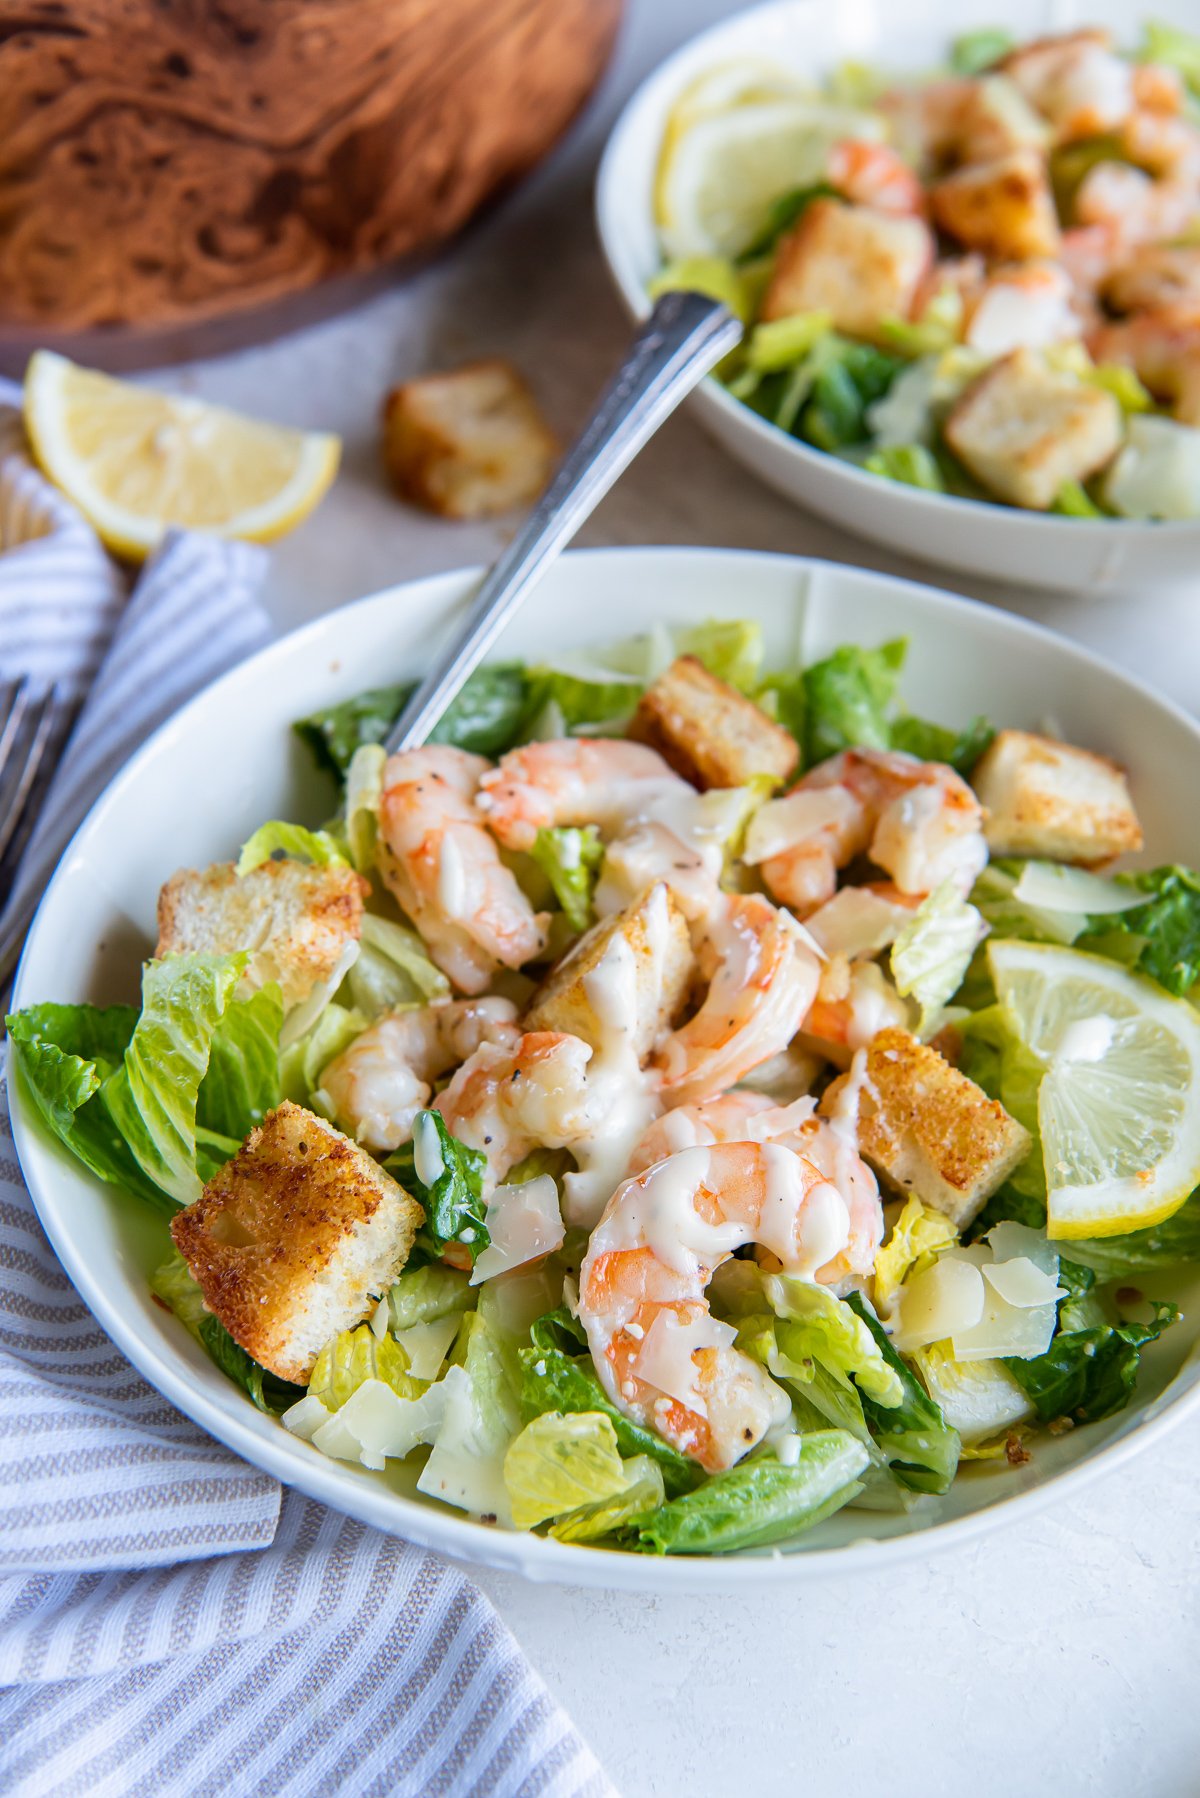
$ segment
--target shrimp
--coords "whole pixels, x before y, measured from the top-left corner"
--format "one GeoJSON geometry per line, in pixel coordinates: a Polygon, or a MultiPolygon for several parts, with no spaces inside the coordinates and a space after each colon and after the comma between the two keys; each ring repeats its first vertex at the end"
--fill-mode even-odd
{"type": "Polygon", "coordinates": [[[1075,198],[1075,215],[1080,226],[1109,226],[1112,245],[1125,250],[1142,242],[1159,242],[1182,234],[1196,215],[1198,204],[1196,188],[1190,180],[1154,179],[1142,169],[1118,162],[1099,162],[1090,169],[1080,185],[1075,198]]]}
{"type": "Polygon", "coordinates": [[[1144,63],[1133,66],[1132,74],[1132,96],[1135,107],[1140,111],[1171,115],[1179,113],[1185,104],[1186,89],[1182,78],[1177,70],[1164,64],[1144,63]]]}
{"type": "Polygon", "coordinates": [[[489,1182],[498,1184],[512,1167],[537,1147],[564,1148],[591,1132],[597,1125],[587,1081],[587,1065],[594,1055],[591,1046],[567,1032],[523,1033],[513,1046],[485,1041],[463,1064],[434,1103],[454,1137],[485,1155],[489,1182]]]}
{"type": "Polygon", "coordinates": [[[849,202],[884,212],[911,215],[924,215],[925,197],[921,183],[895,150],[886,145],[859,139],[848,139],[834,145],[827,160],[827,177],[831,185],[849,202]]]}
{"type": "Polygon", "coordinates": [[[1111,50],[1109,33],[1099,30],[1082,30],[1029,42],[1007,56],[999,66],[1001,72],[1016,84],[1026,100],[1054,125],[1056,142],[1064,143],[1105,133],[1120,125],[1133,105],[1133,80],[1130,65],[1111,50]]]}
{"type": "Polygon", "coordinates": [[[737,1142],[686,1149],[625,1180],[609,1201],[580,1268],[579,1314],[601,1383],[619,1409],[713,1472],[730,1467],[788,1415],[789,1400],[761,1367],[733,1345],[734,1330],[712,1318],[704,1293],[711,1275],[738,1247],[757,1241],[792,1275],[821,1279],[832,1262],[845,1255],[851,1236],[850,1210],[842,1193],[812,1160],[779,1143],[737,1142]]]}
{"type": "Polygon", "coordinates": [[[696,1014],[668,1037],[654,1058],[667,1104],[691,1103],[714,1096],[789,1045],[816,992],[820,963],[791,918],[760,895],[728,895],[705,926],[697,949],[700,968],[710,981],[706,995],[696,1014]]]}
{"type": "Polygon", "coordinates": [[[843,955],[834,955],[822,968],[817,995],[802,1025],[805,1034],[827,1047],[831,1059],[843,1059],[833,1051],[853,1051],[866,1046],[879,1031],[891,1027],[909,1028],[909,1007],[879,965],[872,960],[851,961],[843,955]]]}
{"type": "Polygon", "coordinates": [[[1037,262],[999,271],[988,279],[969,303],[964,343],[991,358],[1003,356],[1020,347],[1038,348],[1079,337],[1081,327],[1072,305],[1073,284],[1069,275],[1055,264],[1037,262]]]}
{"type": "Polygon", "coordinates": [[[706,916],[717,896],[726,842],[737,821],[742,803],[740,789],[701,793],[675,774],[656,750],[627,740],[568,739],[533,743],[509,753],[482,781],[476,809],[508,849],[529,850],[540,827],[595,823],[608,843],[595,897],[597,910],[602,917],[623,908],[657,880],[666,880],[690,922],[706,916]]]}
{"type": "MultiPolygon", "coordinates": [[[[696,1104],[679,1106],[663,1114],[639,1139],[630,1158],[628,1172],[631,1176],[684,1149],[725,1141],[756,1140],[755,1125],[758,1119],[774,1115],[781,1109],[767,1095],[747,1090],[733,1090],[696,1104]]],[[[810,1097],[800,1101],[810,1115],[816,1103],[810,1097]]]]}
{"type": "Polygon", "coordinates": [[[982,809],[967,783],[952,768],[895,751],[848,749],[813,768],[776,806],[778,836],[787,837],[789,819],[796,829],[791,843],[762,857],[762,877],[773,896],[796,911],[808,913],[834,896],[838,871],[863,852],[889,873],[901,894],[926,894],[949,877],[966,893],[987,861],[982,809]]]}
{"type": "Polygon", "coordinates": [[[347,1049],[324,1069],[320,1085],[333,1104],[337,1121],[370,1150],[392,1151],[411,1138],[414,1116],[428,1104],[433,1081],[472,1054],[484,1042],[512,1049],[519,1038],[515,1005],[498,995],[478,999],[442,1001],[389,1013],[363,1032],[347,1049]]]}
{"type": "Polygon", "coordinates": [[[1131,364],[1139,378],[1156,397],[1171,405],[1174,416],[1186,425],[1200,426],[1200,305],[1193,304],[1148,311],[1130,319],[1099,328],[1089,340],[1089,349],[1098,361],[1131,364]]]}
{"type": "Polygon", "coordinates": [[[1152,111],[1135,110],[1124,120],[1120,134],[1121,147],[1130,162],[1160,178],[1191,184],[1194,191],[1200,171],[1200,132],[1189,120],[1152,111]]]}
{"type": "Polygon", "coordinates": [[[1119,313],[1158,311],[1168,308],[1188,307],[1200,314],[1200,244],[1147,246],[1110,273],[1103,286],[1105,302],[1119,313]]]}
{"type": "Polygon", "coordinates": [[[489,764],[482,758],[454,748],[430,746],[391,757],[386,765],[379,811],[382,841],[380,869],[384,881],[428,945],[433,959],[463,991],[474,995],[486,987],[499,966],[518,968],[545,949],[547,917],[534,912],[474,809],[475,792],[489,764]]]}

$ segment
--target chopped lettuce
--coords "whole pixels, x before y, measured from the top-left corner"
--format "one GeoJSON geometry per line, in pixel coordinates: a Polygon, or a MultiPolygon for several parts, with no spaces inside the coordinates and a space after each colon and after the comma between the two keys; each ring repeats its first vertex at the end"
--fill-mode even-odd
{"type": "Polygon", "coordinates": [[[741,252],[738,261],[742,263],[749,263],[774,251],[782,237],[793,227],[810,204],[819,198],[838,198],[837,191],[828,182],[820,181],[792,189],[772,201],[759,232],[741,252]]]}
{"type": "Polygon", "coordinates": [[[651,279],[647,286],[648,297],[655,300],[668,292],[680,290],[702,294],[721,302],[744,324],[749,324],[757,299],[756,284],[745,270],[729,259],[718,256],[696,256],[670,262],[651,279]]]}
{"type": "Polygon", "coordinates": [[[812,765],[850,746],[887,749],[892,741],[888,716],[907,651],[907,641],[899,637],[870,650],[845,645],[803,672],[805,765],[812,765]]]}
{"type": "Polygon", "coordinates": [[[957,1430],[964,1444],[976,1447],[1028,1421],[1033,1409],[1017,1381],[1002,1360],[957,1360],[949,1342],[940,1342],[915,1351],[912,1357],[930,1398],[937,1403],[947,1424],[957,1430]]]}
{"type": "Polygon", "coordinates": [[[925,898],[892,944],[889,965],[899,993],[916,1001],[920,1009],[918,1033],[925,1036],[949,1000],[961,985],[975,951],[988,928],[978,910],[963,897],[949,878],[925,898]]]}
{"type": "Polygon", "coordinates": [[[868,409],[884,397],[904,363],[901,359],[869,345],[831,335],[822,340],[813,353],[815,368],[810,397],[799,418],[799,434],[817,447],[831,452],[865,442],[870,434],[867,418],[868,409]]]}
{"type": "Polygon", "coordinates": [[[978,75],[998,62],[1014,48],[1016,41],[1010,32],[1001,27],[982,27],[957,36],[951,44],[950,62],[953,73],[971,78],[978,75]]]}
{"type": "Polygon", "coordinates": [[[611,1420],[621,1451],[627,1455],[647,1454],[660,1466],[668,1493],[675,1494],[688,1490],[703,1476],[700,1467],[663,1440],[654,1431],[632,1421],[614,1406],[602,1389],[581,1331],[566,1311],[560,1309],[541,1318],[530,1331],[531,1346],[520,1351],[522,1413],[528,1420],[545,1412],[602,1412],[611,1420]]]}
{"type": "Polygon", "coordinates": [[[871,1459],[865,1445],[843,1430],[824,1430],[801,1436],[796,1460],[790,1465],[765,1455],[713,1476],[695,1490],[669,1501],[639,1524],[639,1545],[652,1552],[681,1554],[720,1553],[765,1545],[798,1535],[841,1508],[862,1490],[860,1477],[871,1459]]]}
{"type": "Polygon", "coordinates": [[[825,312],[808,312],[795,314],[757,325],[745,345],[745,358],[747,366],[758,374],[772,373],[786,369],[808,356],[818,341],[832,329],[832,316],[825,312]]]}
{"type": "Polygon", "coordinates": [[[344,831],[353,865],[360,873],[368,874],[374,869],[378,840],[378,810],[383,788],[383,774],[387,758],[382,746],[365,744],[355,751],[346,774],[344,805],[344,831]]]}
{"type": "Polygon", "coordinates": [[[1082,945],[1098,953],[1111,955],[1159,982],[1169,992],[1183,997],[1200,979],[1200,874],[1181,866],[1165,866],[1151,871],[1117,875],[1117,883],[1147,895],[1143,904],[1114,916],[1095,916],[1079,938],[1082,945]],[[1120,937],[1133,939],[1122,944],[1120,937]]]}
{"type": "Polygon", "coordinates": [[[371,1019],[396,1008],[448,996],[451,987],[447,978],[432,962],[421,938],[412,929],[367,912],[363,917],[360,949],[347,977],[354,1006],[371,1019]]]}
{"type": "Polygon", "coordinates": [[[585,931],[594,920],[593,897],[604,849],[597,826],[590,825],[583,827],[546,827],[539,829],[531,854],[548,878],[556,898],[572,929],[577,932],[585,931]]]}
{"type": "Polygon", "coordinates": [[[531,1420],[511,1442],[505,1456],[503,1471],[514,1523],[518,1529],[530,1529],[564,1513],[614,1498],[626,1485],[614,1427],[604,1412],[546,1412],[531,1420]]]}
{"type": "Polygon", "coordinates": [[[196,1113],[197,1131],[218,1134],[239,1144],[270,1110],[279,1104],[281,1096],[280,1055],[279,1044],[284,1015],[279,987],[274,982],[234,1000],[217,1024],[210,1043],[207,1070],[199,1087],[196,1113]]]}
{"type": "Polygon", "coordinates": [[[1152,1321],[1146,1324],[1125,1321],[1092,1322],[1083,1304],[1092,1290],[1093,1274],[1078,1263],[1068,1263],[1068,1295],[1060,1301],[1057,1332],[1045,1353],[1032,1359],[1008,1358],[1004,1363],[1044,1423],[1065,1417],[1079,1423],[1096,1421],[1125,1408],[1134,1390],[1142,1348],[1157,1340],[1162,1331],[1181,1316],[1175,1305],[1151,1299],[1152,1321]]]}
{"type": "Polygon", "coordinates": [[[930,1266],[943,1249],[953,1246],[958,1241],[958,1233],[953,1224],[941,1213],[926,1207],[914,1193],[908,1197],[894,1224],[887,1242],[877,1253],[874,1272],[874,1290],[877,1305],[884,1309],[906,1279],[930,1266]]]}
{"type": "MultiPolygon", "coordinates": [[[[513,1522],[504,1474],[504,1461],[510,1443],[521,1427],[519,1404],[500,1345],[486,1318],[471,1312],[464,1318],[462,1368],[465,1378],[455,1377],[430,1457],[417,1482],[419,1491],[475,1514],[509,1525],[513,1522]]],[[[445,1379],[450,1380],[456,1369],[451,1368],[445,1379]]]]}
{"type": "Polygon", "coordinates": [[[483,1185],[487,1157],[456,1139],[437,1110],[421,1110],[415,1115],[412,1141],[396,1152],[385,1164],[404,1188],[424,1207],[425,1223],[417,1238],[417,1246],[433,1259],[439,1257],[450,1243],[459,1244],[469,1253],[472,1264],[489,1243],[483,1185]]]}
{"type": "Polygon", "coordinates": [[[317,1398],[330,1412],[339,1409],[365,1380],[381,1380],[402,1398],[414,1399],[420,1396],[424,1384],[410,1376],[408,1355],[389,1333],[377,1338],[370,1324],[365,1324],[340,1332],[327,1343],[317,1358],[308,1385],[308,1394],[317,1398]]]}
{"type": "Polygon", "coordinates": [[[902,1396],[899,1405],[882,1406],[864,1392],[863,1410],[876,1441],[887,1456],[894,1477],[913,1491],[937,1494],[945,1492],[953,1481],[960,1453],[959,1434],[947,1424],[940,1409],[892,1347],[883,1328],[858,1292],[852,1292],[844,1301],[866,1325],[885,1360],[902,1383],[902,1396]]]}
{"type": "Polygon", "coordinates": [[[782,1275],[768,1275],[763,1281],[764,1294],[780,1321],[779,1339],[790,1360],[816,1359],[841,1379],[852,1379],[861,1392],[886,1409],[902,1402],[903,1386],[894,1368],[889,1365],[868,1327],[844,1301],[838,1299],[827,1287],[782,1275]]]}
{"type": "Polygon", "coordinates": [[[388,1292],[389,1320],[393,1333],[474,1309],[477,1295],[470,1288],[466,1272],[432,1261],[420,1267],[404,1269],[388,1292]]]}
{"type": "Polygon", "coordinates": [[[281,1380],[256,1363],[206,1308],[200,1288],[180,1254],[175,1250],[149,1281],[151,1293],[173,1313],[204,1348],[221,1371],[246,1392],[258,1409],[274,1415],[284,1411],[302,1395],[303,1388],[281,1380]]]}
{"type": "Polygon", "coordinates": [[[945,482],[936,459],[928,448],[920,443],[880,448],[872,452],[862,464],[866,471],[898,483],[937,493],[945,492],[945,482]]]}
{"type": "Polygon", "coordinates": [[[961,291],[950,283],[942,287],[927,303],[919,319],[911,320],[893,315],[880,320],[880,335],[887,346],[904,356],[913,358],[940,357],[942,353],[958,346],[963,324],[964,305],[961,291]]]}
{"type": "Polygon", "coordinates": [[[997,858],[991,861],[978,877],[969,898],[988,924],[990,936],[997,938],[1017,937],[1036,942],[1052,942],[1070,946],[1089,923],[1086,913],[1062,910],[1057,907],[1040,907],[1016,895],[1026,864],[1016,859],[997,858]]]}
{"type": "Polygon", "coordinates": [[[1099,519],[1106,516],[1104,510],[1096,504],[1082,484],[1077,481],[1066,481],[1059,489],[1050,507],[1052,513],[1062,516],[1085,519],[1099,519]]]}
{"type": "Polygon", "coordinates": [[[996,730],[984,716],[978,714],[959,732],[905,714],[891,722],[891,747],[920,759],[945,763],[966,778],[994,738],[996,730]]]}
{"type": "MultiPolygon", "coordinates": [[[[493,757],[510,748],[520,735],[529,705],[529,676],[521,664],[491,664],[475,671],[430,734],[429,740],[493,757]]],[[[372,689],[297,722],[293,728],[310,749],[319,764],[338,777],[345,777],[356,750],[365,744],[382,744],[401,713],[417,683],[372,689]]]]}
{"type": "Polygon", "coordinates": [[[327,1065],[342,1053],[367,1027],[369,1020],[365,1014],[331,1001],[324,1008],[308,1033],[285,1047],[278,1059],[282,1097],[314,1109],[327,1109],[317,1102],[321,1074],[327,1065]]]}
{"type": "Polygon", "coordinates": [[[344,845],[328,831],[314,831],[300,825],[276,820],[261,825],[243,845],[236,867],[237,874],[242,877],[278,854],[290,859],[307,862],[317,866],[347,866],[347,857],[344,845]]]}
{"type": "Polygon", "coordinates": [[[636,1518],[644,1519],[663,1505],[665,1497],[663,1474],[658,1464],[647,1455],[638,1455],[621,1463],[623,1484],[615,1493],[560,1516],[550,1526],[550,1535],[564,1543],[594,1541],[621,1531],[636,1518]]]}

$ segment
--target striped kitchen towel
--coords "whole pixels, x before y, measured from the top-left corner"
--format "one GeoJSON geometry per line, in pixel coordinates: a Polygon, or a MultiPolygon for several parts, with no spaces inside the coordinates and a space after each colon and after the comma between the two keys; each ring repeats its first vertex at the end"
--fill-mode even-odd
{"type": "MultiPolygon", "coordinates": [[[[6,1087],[0,1077],[0,1794],[118,1796],[388,1793],[606,1798],[612,1786],[483,1596],[460,1574],[426,1553],[325,1510],[248,1466],[174,1411],[126,1362],[77,1299],[39,1226],[13,1150],[6,1087]]],[[[182,534],[168,541],[124,604],[123,583],[85,547],[91,533],[29,467],[12,431],[0,456],[0,518],[42,520],[37,570],[28,556],[30,591],[56,610],[62,661],[30,612],[23,642],[49,675],[94,685],[49,794],[15,896],[39,892],[85,809],[146,734],[198,688],[266,637],[266,621],[254,597],[263,552],[182,534]]],[[[3,582],[21,550],[0,554],[0,676],[13,643],[4,621],[26,615],[3,582]]]]}

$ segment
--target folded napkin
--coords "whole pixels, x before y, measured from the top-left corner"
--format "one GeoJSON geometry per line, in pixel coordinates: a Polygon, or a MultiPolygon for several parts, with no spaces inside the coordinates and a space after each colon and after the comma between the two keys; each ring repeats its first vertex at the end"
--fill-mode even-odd
{"type": "MultiPolygon", "coordinates": [[[[13,1151],[6,1086],[0,1077],[0,1790],[7,1794],[155,1794],[347,1794],[612,1795],[611,1784],[483,1596],[437,1558],[324,1509],[248,1466],[174,1411],[124,1360],[78,1300],[39,1226],[13,1151]]],[[[91,801],[149,731],[193,692],[266,638],[266,620],[255,599],[263,552],[180,533],[167,541],[125,603],[124,585],[86,526],[28,465],[12,415],[0,404],[0,543],[24,545],[0,554],[0,676],[29,669],[92,690],[47,799],[14,898],[42,886],[91,801]]]]}

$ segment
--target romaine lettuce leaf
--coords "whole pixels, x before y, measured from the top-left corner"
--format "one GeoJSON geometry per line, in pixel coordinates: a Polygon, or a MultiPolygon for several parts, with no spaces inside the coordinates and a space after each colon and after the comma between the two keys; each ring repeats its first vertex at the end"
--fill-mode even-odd
{"type": "Polygon", "coordinates": [[[729,259],[717,256],[687,257],[668,263],[647,283],[647,293],[652,300],[666,293],[679,290],[704,294],[725,304],[731,312],[745,324],[750,322],[757,296],[755,282],[729,259]]]}
{"type": "Polygon", "coordinates": [[[1155,979],[1172,994],[1185,996],[1200,978],[1200,874],[1178,865],[1116,876],[1117,882],[1147,894],[1145,903],[1132,910],[1092,919],[1077,941],[1094,952],[1108,955],[1155,979]]]}
{"type": "Polygon", "coordinates": [[[820,339],[832,330],[832,315],[826,312],[806,312],[795,314],[757,325],[745,344],[745,359],[747,367],[760,375],[783,371],[807,357],[820,339]]]}
{"type": "Polygon", "coordinates": [[[348,984],[355,1007],[371,1018],[396,1008],[447,996],[450,991],[449,981],[430,959],[422,939],[412,929],[367,912],[363,918],[360,951],[348,974],[348,984]]]}
{"type": "Polygon", "coordinates": [[[236,865],[237,875],[244,876],[277,854],[318,866],[347,866],[347,857],[344,844],[328,831],[314,831],[297,824],[276,820],[261,825],[244,844],[236,865]]]}
{"type": "Polygon", "coordinates": [[[844,1301],[867,1326],[884,1359],[901,1380],[902,1394],[900,1405],[882,1406],[864,1392],[863,1409],[876,1441],[887,1456],[894,1477],[914,1491],[940,1494],[949,1489],[957,1468],[961,1445],[958,1433],[948,1426],[939,1408],[888,1342],[888,1336],[859,1293],[851,1292],[844,1301]]]}
{"type": "Polygon", "coordinates": [[[794,1360],[812,1358],[846,1381],[852,1379],[861,1392],[886,1410],[903,1402],[903,1383],[878,1346],[871,1331],[847,1304],[822,1285],[781,1275],[768,1275],[763,1282],[765,1296],[782,1324],[778,1334],[785,1352],[794,1360]]]}
{"type": "Polygon", "coordinates": [[[593,896],[604,849],[597,826],[590,825],[582,828],[568,827],[540,828],[530,854],[547,875],[556,898],[572,929],[577,932],[585,931],[594,920],[593,896]]]}
{"type": "Polygon", "coordinates": [[[478,1295],[469,1287],[467,1273],[436,1262],[402,1271],[388,1293],[390,1327],[395,1332],[473,1309],[478,1295]]]}
{"type": "MultiPolygon", "coordinates": [[[[432,731],[429,740],[493,757],[510,748],[520,735],[529,704],[528,675],[521,664],[491,664],[475,671],[432,731]]],[[[414,690],[416,683],[375,688],[298,721],[293,728],[310,749],[318,763],[339,778],[345,776],[356,750],[364,744],[382,744],[414,690]]]]}
{"type": "Polygon", "coordinates": [[[624,1484],[614,1495],[583,1506],[558,1518],[550,1527],[550,1535],[564,1543],[593,1541],[621,1531],[635,1518],[644,1518],[662,1505],[665,1498],[663,1474],[658,1464],[647,1455],[639,1455],[621,1463],[624,1484]]]}
{"type": "Polygon", "coordinates": [[[218,1022],[209,1047],[208,1065],[198,1092],[196,1114],[197,1131],[215,1133],[239,1144],[281,1099],[280,1053],[279,1044],[284,1015],[279,985],[272,982],[254,992],[235,999],[218,1022]]]}
{"type": "Polygon", "coordinates": [[[959,732],[905,714],[894,720],[891,726],[891,747],[922,759],[947,764],[966,778],[996,735],[995,729],[985,717],[978,715],[959,732]]]}
{"type": "Polygon", "coordinates": [[[324,1008],[307,1034],[284,1048],[279,1058],[280,1084],[283,1097],[313,1109],[321,1109],[314,1101],[324,1068],[347,1048],[367,1027],[370,1020],[363,1013],[331,1001],[324,1008]]]}
{"type": "Polygon", "coordinates": [[[838,198],[837,191],[828,183],[822,181],[794,188],[775,199],[769,207],[762,226],[757,234],[737,258],[739,264],[750,263],[774,251],[783,235],[790,230],[813,201],[820,198],[838,198]]]}
{"type": "Polygon", "coordinates": [[[381,1380],[402,1398],[416,1399],[424,1389],[424,1383],[411,1377],[407,1353],[388,1332],[377,1338],[369,1322],[340,1332],[327,1343],[318,1356],[308,1383],[308,1394],[319,1399],[330,1412],[338,1410],[365,1380],[381,1380]]]}
{"type": "Polygon", "coordinates": [[[897,483],[936,493],[945,493],[945,482],[936,458],[928,448],[920,443],[877,448],[861,464],[866,471],[897,483]]]}
{"type": "Polygon", "coordinates": [[[924,1037],[945,1006],[961,985],[975,951],[988,929],[979,911],[962,897],[951,878],[945,881],[925,898],[892,944],[889,965],[899,994],[915,999],[920,1009],[918,1033],[924,1037]]]}
{"type": "Polygon", "coordinates": [[[527,1530],[571,1510],[613,1499],[627,1484],[611,1419],[602,1412],[544,1413],[530,1421],[511,1442],[505,1456],[503,1472],[515,1526],[527,1530]]]}
{"type": "Polygon", "coordinates": [[[206,1308],[200,1288],[180,1254],[175,1250],[149,1281],[151,1293],[171,1311],[205,1349],[222,1372],[249,1395],[258,1409],[271,1414],[279,1414],[297,1401],[304,1393],[304,1388],[279,1379],[255,1362],[233,1339],[215,1317],[206,1308]]]}
{"type": "Polygon", "coordinates": [[[798,1458],[791,1466],[766,1456],[745,1461],[726,1472],[712,1476],[695,1490],[669,1501],[638,1526],[640,1546],[655,1553],[721,1553],[768,1544],[794,1536],[832,1514],[861,1492],[860,1476],[869,1466],[869,1454],[864,1445],[847,1432],[827,1429],[800,1437],[798,1458]]]}
{"type": "Polygon", "coordinates": [[[344,831],[353,865],[361,874],[369,874],[374,868],[379,834],[378,811],[383,789],[383,778],[387,757],[383,748],[375,744],[364,744],[355,751],[346,774],[344,802],[344,831]]]}
{"type": "Polygon", "coordinates": [[[1015,47],[1016,41],[1010,32],[1002,28],[984,27],[961,34],[952,41],[950,52],[950,65],[956,75],[971,77],[978,75],[998,62],[1015,47]]]}
{"type": "Polygon", "coordinates": [[[1007,1358],[1004,1363],[1045,1423],[1065,1416],[1078,1423],[1097,1421],[1126,1407],[1136,1383],[1141,1350],[1181,1316],[1175,1305],[1152,1299],[1153,1322],[1146,1324],[1126,1322],[1063,1330],[1063,1311],[1071,1322],[1080,1305],[1077,1290],[1060,1302],[1059,1329],[1045,1354],[1032,1359],[1007,1358]]]}
{"type": "Polygon", "coordinates": [[[908,1277],[930,1266],[940,1252],[958,1242],[958,1233],[953,1224],[943,1214],[925,1206],[913,1193],[907,1199],[886,1243],[877,1253],[874,1274],[874,1290],[877,1307],[885,1307],[908,1277]]]}
{"type": "Polygon", "coordinates": [[[1016,898],[1016,891],[1026,864],[1018,859],[998,858],[990,861],[976,880],[970,898],[989,926],[990,935],[997,938],[1017,937],[1036,942],[1054,942],[1070,946],[1089,923],[1086,914],[1039,907],[1016,898]]]}
{"type": "Polygon", "coordinates": [[[472,1264],[489,1243],[483,1185],[487,1157],[455,1139],[439,1112],[426,1109],[415,1114],[412,1139],[384,1163],[403,1187],[424,1207],[425,1223],[417,1238],[417,1246],[436,1259],[450,1243],[460,1244],[468,1251],[472,1264]]]}
{"type": "Polygon", "coordinates": [[[899,637],[871,650],[847,644],[803,672],[804,765],[811,766],[852,745],[882,749],[892,746],[889,714],[907,651],[907,640],[899,637]]]}

